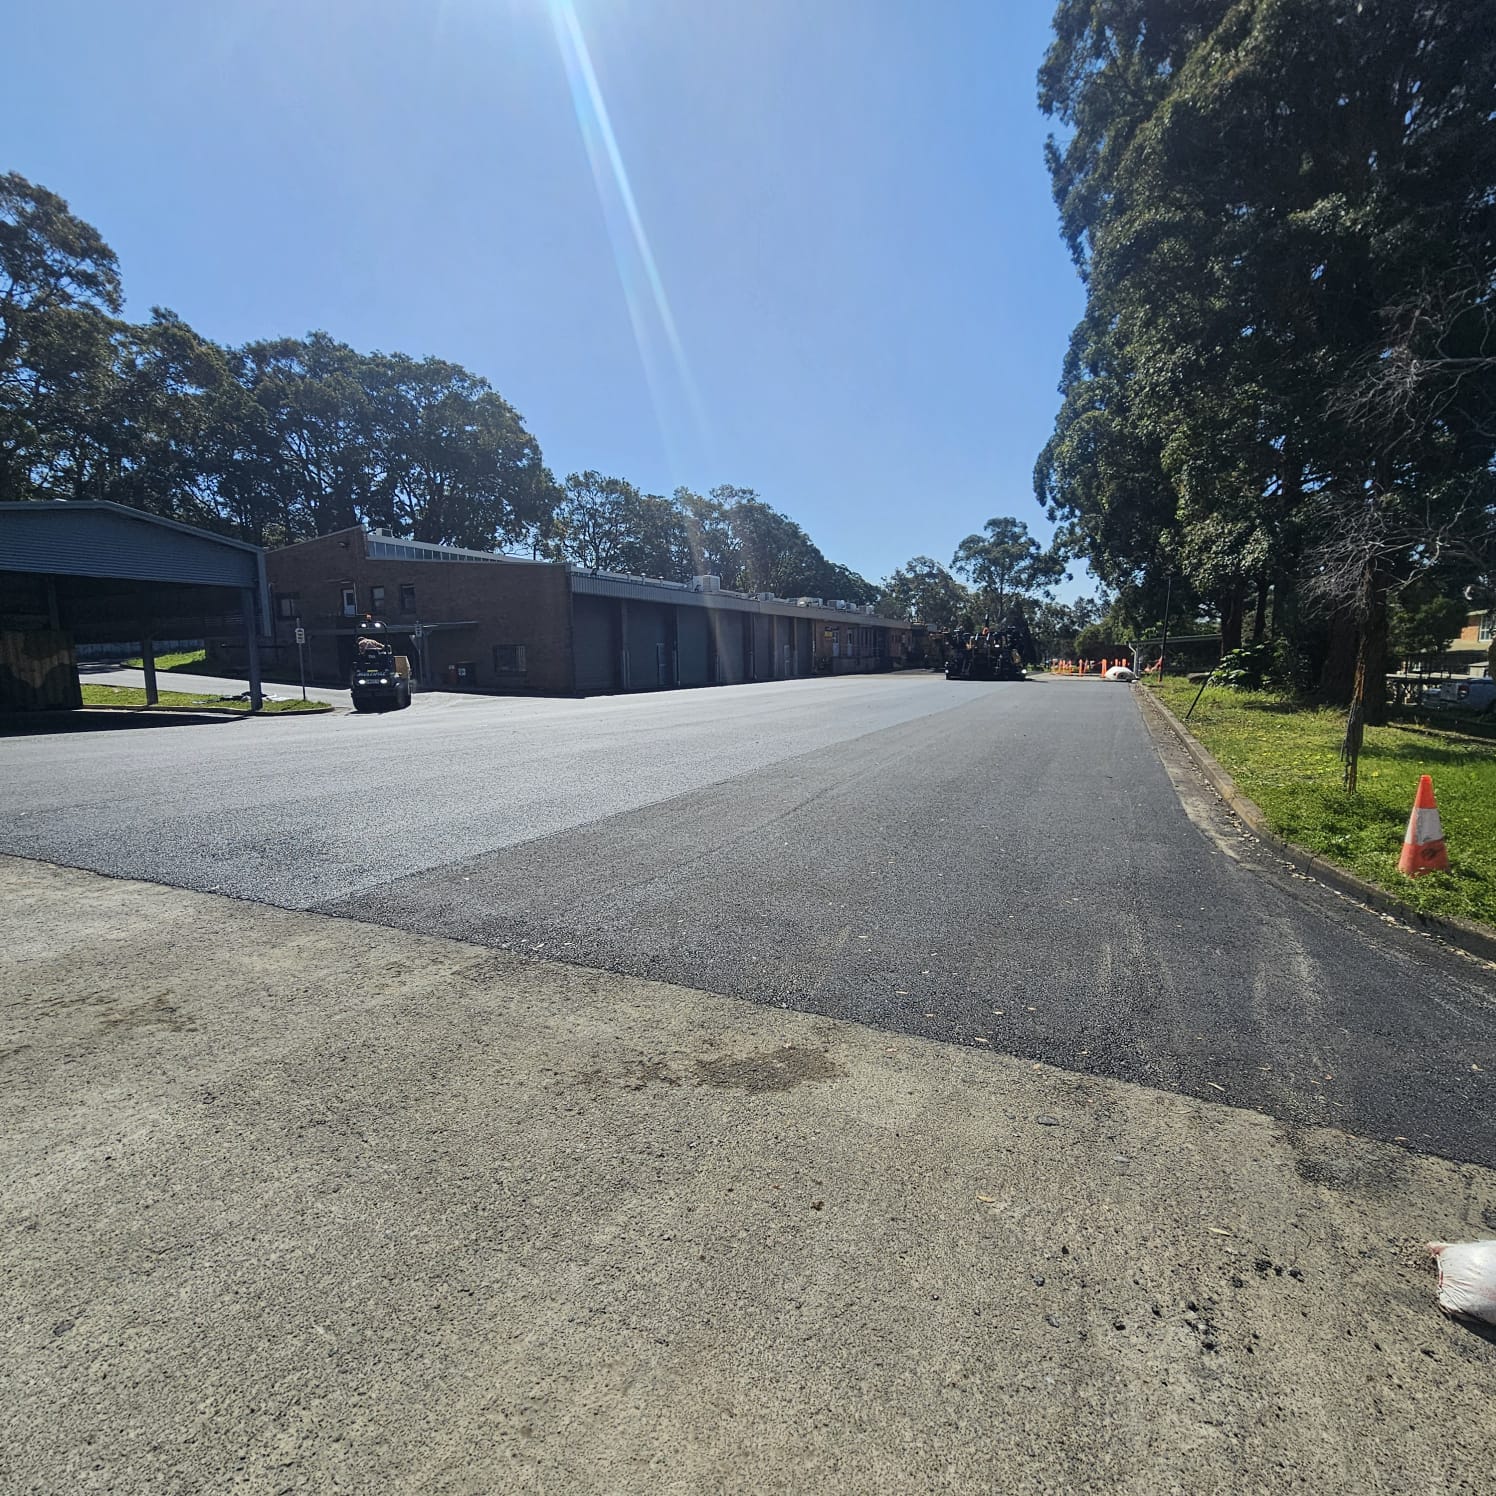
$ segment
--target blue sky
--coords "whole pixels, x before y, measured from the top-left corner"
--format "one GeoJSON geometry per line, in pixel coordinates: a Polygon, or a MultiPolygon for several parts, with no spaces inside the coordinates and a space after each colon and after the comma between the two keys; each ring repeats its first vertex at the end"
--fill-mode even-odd
{"type": "Polygon", "coordinates": [[[120,254],[132,316],[165,304],[221,342],[323,329],[357,346],[449,357],[486,376],[522,413],[557,474],[592,466],[658,492],[728,482],[751,487],[801,522],[828,553],[876,580],[916,553],[948,561],[957,541],[995,513],[1014,513],[1046,537],[1030,471],[1059,404],[1054,385],[1083,293],[1056,230],[1033,82],[1053,13],[1049,0],[633,0],[21,0],[0,56],[0,163],[62,193],[120,254]]]}

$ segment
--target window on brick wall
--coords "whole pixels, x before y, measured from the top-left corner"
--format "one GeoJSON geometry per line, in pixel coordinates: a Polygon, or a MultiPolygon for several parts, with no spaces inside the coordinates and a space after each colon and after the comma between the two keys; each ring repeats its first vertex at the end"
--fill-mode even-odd
{"type": "Polygon", "coordinates": [[[374,584],[370,590],[371,611],[376,615],[382,614],[385,610],[386,590],[384,586],[374,584]]]}
{"type": "Polygon", "coordinates": [[[349,585],[341,588],[341,609],[344,617],[355,617],[357,613],[357,592],[354,586],[349,585]]]}
{"type": "Polygon", "coordinates": [[[1496,613],[1488,611],[1481,618],[1478,631],[1478,639],[1483,642],[1490,642],[1496,635],[1496,613]]]}
{"type": "Polygon", "coordinates": [[[299,594],[293,593],[279,593],[276,599],[276,606],[277,616],[282,619],[292,619],[297,616],[300,610],[300,603],[299,594]]]}
{"type": "Polygon", "coordinates": [[[500,675],[523,675],[526,671],[526,646],[522,644],[502,644],[493,646],[493,659],[495,672],[500,675]]]}
{"type": "Polygon", "coordinates": [[[416,604],[416,589],[414,584],[399,584],[399,606],[401,611],[408,613],[414,611],[416,604]]]}

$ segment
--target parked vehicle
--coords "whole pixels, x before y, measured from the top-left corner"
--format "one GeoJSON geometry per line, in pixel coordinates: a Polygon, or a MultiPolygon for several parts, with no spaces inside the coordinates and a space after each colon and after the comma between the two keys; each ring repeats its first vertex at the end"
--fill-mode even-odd
{"type": "Polygon", "coordinates": [[[1438,696],[1438,706],[1443,709],[1477,712],[1485,712],[1496,706],[1496,681],[1489,677],[1474,677],[1447,681],[1441,685],[1438,696]]]}
{"type": "Polygon", "coordinates": [[[407,657],[396,655],[378,640],[360,639],[350,683],[352,703],[356,711],[399,710],[409,706],[411,700],[410,669],[407,657]]]}

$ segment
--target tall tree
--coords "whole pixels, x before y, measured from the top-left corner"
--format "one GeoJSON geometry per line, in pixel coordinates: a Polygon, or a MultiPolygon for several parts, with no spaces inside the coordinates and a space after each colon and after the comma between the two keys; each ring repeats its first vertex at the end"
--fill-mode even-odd
{"type": "Polygon", "coordinates": [[[1228,644],[1240,636],[1250,599],[1256,633],[1266,624],[1267,598],[1312,581],[1357,638],[1354,696],[1371,715],[1380,704],[1388,598],[1431,557],[1478,542],[1491,444],[1481,433],[1489,393],[1439,404],[1454,368],[1415,350],[1398,360],[1408,341],[1476,358],[1496,264],[1496,147],[1488,124],[1496,94],[1496,30],[1478,9],[1432,0],[1071,0],[1056,13],[1056,40],[1041,76],[1041,101],[1072,133],[1049,153],[1064,232],[1087,280],[1087,310],[1067,372],[1066,405],[1036,477],[1040,494],[1109,580],[1169,568],[1216,604],[1228,644]],[[1414,366],[1413,422],[1385,420],[1385,395],[1414,366]],[[1412,306],[1461,309],[1453,338],[1406,312],[1412,306]],[[1139,530],[1126,525],[1128,472],[1137,473],[1139,530]],[[1088,449],[1106,460],[1086,471],[1088,449]]]}
{"type": "Polygon", "coordinates": [[[353,527],[376,506],[374,494],[380,475],[374,447],[366,361],[354,349],[322,332],[314,332],[303,339],[285,338],[248,344],[237,352],[238,377],[259,410],[257,466],[262,480],[273,495],[282,533],[289,539],[300,539],[353,527]]]}
{"type": "Polygon", "coordinates": [[[966,578],[983,596],[994,618],[1004,618],[1013,594],[1047,590],[1064,577],[1064,563],[1053,551],[1045,551],[1020,520],[1003,515],[988,520],[982,533],[967,536],[956,549],[951,569],[966,578]]]}
{"type": "Polygon", "coordinates": [[[535,441],[525,429],[517,412],[480,377],[459,366],[436,358],[417,360],[396,353],[363,359],[365,395],[357,408],[366,420],[377,476],[359,507],[394,532],[421,540],[487,550],[521,541],[555,505],[558,494],[535,441]]]}
{"type": "Polygon", "coordinates": [[[258,411],[236,379],[226,351],[198,334],[175,313],[157,308],[146,325],[120,325],[115,333],[113,377],[93,416],[89,442],[91,494],[204,527],[227,530],[254,541],[262,539],[264,515],[236,511],[231,471],[258,434],[258,411]]]}
{"type": "Polygon", "coordinates": [[[727,588],[737,589],[742,562],[728,516],[728,505],[714,495],[705,496],[684,487],[675,489],[674,502],[682,516],[690,567],[687,576],[716,575],[727,588]]]}
{"type": "Polygon", "coordinates": [[[596,571],[625,571],[631,555],[637,551],[644,512],[644,497],[634,485],[623,479],[588,470],[568,475],[563,485],[563,497],[555,512],[556,554],[578,565],[596,571]]]}
{"type": "Polygon", "coordinates": [[[0,498],[22,498],[37,493],[67,498],[76,489],[78,446],[112,377],[114,322],[123,302],[116,256],[93,227],[74,215],[61,197],[13,172],[0,176],[0,498]]]}
{"type": "Polygon", "coordinates": [[[713,491],[713,498],[725,504],[726,515],[742,565],[737,584],[745,591],[770,591],[779,596],[803,595],[803,589],[826,568],[825,560],[801,526],[764,502],[751,490],[731,490],[720,488],[713,491]]]}
{"type": "Polygon", "coordinates": [[[970,597],[966,589],[938,562],[928,556],[917,556],[892,573],[883,583],[883,605],[890,616],[916,619],[935,629],[952,629],[970,608],[970,597]]]}

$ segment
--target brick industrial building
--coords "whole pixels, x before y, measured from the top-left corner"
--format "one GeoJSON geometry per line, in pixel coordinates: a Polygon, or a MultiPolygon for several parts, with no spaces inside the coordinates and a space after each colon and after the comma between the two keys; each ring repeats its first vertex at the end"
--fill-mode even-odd
{"type": "Polygon", "coordinates": [[[276,674],[294,677],[298,663],[293,631],[301,620],[309,679],[333,682],[346,680],[358,636],[375,630],[389,637],[425,684],[488,691],[579,693],[661,689],[897,668],[909,659],[912,626],[842,603],[726,592],[709,576],[684,584],[605,573],[396,538],[355,528],[273,551],[266,556],[274,636],[270,653],[276,674]]]}

